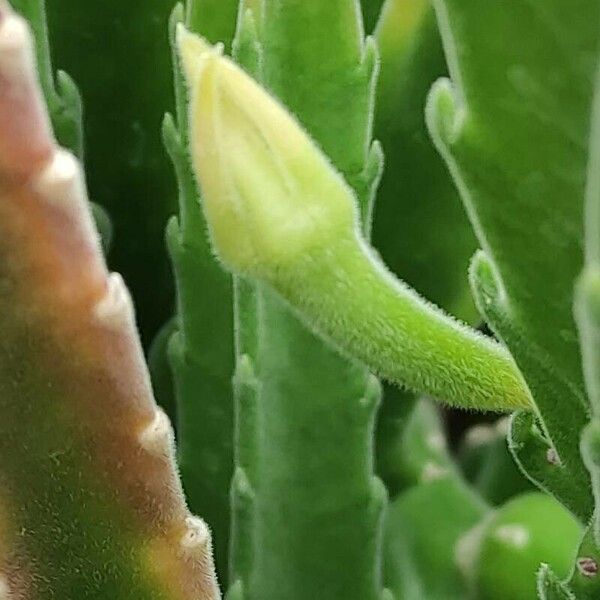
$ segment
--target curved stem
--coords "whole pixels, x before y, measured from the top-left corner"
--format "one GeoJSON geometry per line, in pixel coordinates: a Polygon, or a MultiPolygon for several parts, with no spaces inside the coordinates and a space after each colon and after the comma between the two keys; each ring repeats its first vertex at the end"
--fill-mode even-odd
{"type": "Polygon", "coordinates": [[[495,410],[531,407],[529,393],[511,357],[499,344],[468,328],[422,299],[410,288],[391,274],[366,243],[354,236],[348,236],[304,254],[293,263],[286,263],[285,269],[277,269],[270,282],[280,294],[298,309],[304,319],[319,333],[329,339],[342,351],[358,358],[384,378],[445,400],[456,406],[495,410]]]}

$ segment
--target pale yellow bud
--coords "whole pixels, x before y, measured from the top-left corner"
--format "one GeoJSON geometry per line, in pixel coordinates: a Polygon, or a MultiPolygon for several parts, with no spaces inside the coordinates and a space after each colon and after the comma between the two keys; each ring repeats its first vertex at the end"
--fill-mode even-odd
{"type": "Polygon", "coordinates": [[[215,249],[222,260],[234,271],[268,277],[269,273],[311,250],[325,245],[332,239],[353,235],[358,220],[353,192],[309,136],[287,110],[238,66],[222,54],[221,46],[213,47],[181,26],[178,32],[178,46],[190,93],[190,143],[193,166],[200,185],[203,205],[215,249]]]}

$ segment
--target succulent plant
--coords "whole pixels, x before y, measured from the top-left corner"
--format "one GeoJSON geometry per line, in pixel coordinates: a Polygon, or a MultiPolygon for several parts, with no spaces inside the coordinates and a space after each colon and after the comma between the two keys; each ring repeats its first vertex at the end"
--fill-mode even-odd
{"type": "Polygon", "coordinates": [[[599,0],[539,0],[484,3],[473,0],[191,0],[179,5],[160,0],[143,3],[0,0],[0,573],[0,600],[174,599],[285,600],[586,600],[600,597],[600,97],[596,83],[600,49],[599,0]]]}

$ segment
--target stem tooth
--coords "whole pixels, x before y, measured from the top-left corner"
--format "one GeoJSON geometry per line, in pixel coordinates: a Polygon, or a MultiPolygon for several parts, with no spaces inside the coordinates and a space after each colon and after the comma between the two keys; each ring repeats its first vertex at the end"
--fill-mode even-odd
{"type": "Polygon", "coordinates": [[[0,5],[0,14],[2,18],[0,20],[0,71],[4,77],[13,78],[22,78],[22,69],[26,64],[28,73],[35,73],[34,58],[31,49],[32,40],[30,31],[26,21],[18,15],[12,12],[7,12],[5,6],[0,5]]]}
{"type": "Polygon", "coordinates": [[[206,523],[201,518],[193,516],[190,516],[186,518],[185,522],[187,530],[181,538],[181,545],[187,552],[204,551],[210,543],[211,537],[210,531],[206,523]]]}
{"type": "Polygon", "coordinates": [[[470,580],[474,578],[476,574],[477,562],[481,547],[482,539],[486,530],[487,522],[485,519],[462,535],[457,541],[454,550],[454,562],[464,577],[470,580]]]}
{"type": "Polygon", "coordinates": [[[108,279],[106,295],[96,304],[94,311],[96,319],[105,325],[113,329],[119,329],[130,324],[133,320],[133,304],[128,290],[120,274],[118,273],[111,273],[108,279]]]}
{"type": "Polygon", "coordinates": [[[446,439],[443,434],[438,431],[436,431],[429,434],[426,439],[426,444],[432,451],[439,452],[445,451],[447,447],[446,439]]]}
{"type": "Polygon", "coordinates": [[[14,12],[4,1],[0,6],[0,129],[2,133],[0,140],[0,169],[14,175],[29,177],[33,173],[46,161],[53,151],[53,142],[50,123],[38,84],[36,61],[33,48],[33,36],[27,22],[19,15],[14,12]]]}
{"type": "Polygon", "coordinates": [[[69,206],[80,202],[85,195],[83,180],[77,159],[69,152],[63,149],[57,149],[52,156],[47,164],[35,178],[34,183],[35,190],[50,202],[69,206]]]}
{"type": "Polygon", "coordinates": [[[422,483],[429,483],[443,478],[449,475],[448,469],[432,461],[430,461],[425,464],[421,473],[421,477],[420,479],[422,483]]]}
{"type": "Polygon", "coordinates": [[[554,448],[548,448],[547,452],[546,453],[546,459],[548,463],[554,466],[560,466],[561,462],[557,452],[554,448]]]}
{"type": "Polygon", "coordinates": [[[141,446],[148,452],[153,455],[163,457],[170,455],[173,445],[173,434],[171,424],[169,419],[165,412],[161,409],[157,408],[154,418],[150,425],[145,428],[140,435],[139,440],[141,446]]]}
{"type": "Polygon", "coordinates": [[[480,425],[476,425],[468,430],[465,436],[465,445],[469,448],[477,448],[494,441],[498,438],[498,434],[494,426],[485,424],[480,425]]]}

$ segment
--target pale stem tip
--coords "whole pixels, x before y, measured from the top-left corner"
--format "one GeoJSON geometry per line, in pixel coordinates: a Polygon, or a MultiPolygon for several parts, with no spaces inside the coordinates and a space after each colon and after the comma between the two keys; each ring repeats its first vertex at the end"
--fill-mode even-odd
{"type": "Polygon", "coordinates": [[[162,409],[157,408],[153,421],[143,430],[139,438],[140,444],[146,451],[155,456],[159,456],[163,457],[169,455],[172,447],[172,430],[169,418],[162,409]]]}
{"type": "Polygon", "coordinates": [[[22,17],[8,9],[4,10],[0,6],[0,74],[8,81],[26,81],[36,77],[35,60],[33,49],[33,37],[28,24],[22,17]]]}
{"type": "Polygon", "coordinates": [[[55,203],[63,203],[74,200],[76,195],[80,194],[81,190],[78,184],[78,180],[80,176],[79,164],[74,156],[64,149],[57,149],[48,162],[42,169],[34,181],[34,189],[41,195],[55,203]]]}
{"type": "Polygon", "coordinates": [[[0,56],[10,53],[21,51],[28,46],[30,37],[29,28],[26,21],[20,16],[9,10],[6,5],[0,5],[0,56]]]}
{"type": "Polygon", "coordinates": [[[186,518],[185,523],[187,531],[186,531],[181,540],[182,547],[191,551],[206,548],[210,542],[210,530],[204,521],[198,517],[191,516],[186,518]]]}
{"type": "Polygon", "coordinates": [[[108,278],[106,294],[97,304],[95,308],[95,316],[101,323],[115,329],[122,327],[133,319],[133,304],[127,288],[120,273],[111,273],[108,278]]]}

